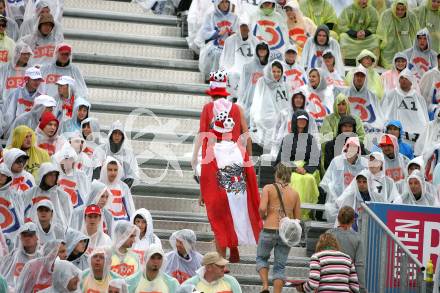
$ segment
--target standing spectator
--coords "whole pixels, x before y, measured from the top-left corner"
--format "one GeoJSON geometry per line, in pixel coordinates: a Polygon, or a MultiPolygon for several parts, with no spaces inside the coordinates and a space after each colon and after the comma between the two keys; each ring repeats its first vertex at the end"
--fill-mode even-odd
{"type": "Polygon", "coordinates": [[[355,212],[353,208],[349,206],[345,206],[340,209],[338,216],[338,227],[332,229],[326,232],[332,234],[336,239],[340,246],[341,252],[345,253],[350,256],[354,263],[359,282],[360,292],[366,292],[365,283],[365,274],[364,255],[364,251],[361,239],[359,233],[352,230],[351,228],[355,220],[355,212]]]}
{"type": "Polygon", "coordinates": [[[200,292],[222,292],[241,293],[242,291],[239,283],[234,277],[229,275],[224,275],[225,267],[229,262],[216,252],[209,252],[204,255],[202,262],[203,267],[199,270],[195,276],[191,278],[184,282],[182,286],[187,286],[192,285],[200,292]]]}
{"type": "MultiPolygon", "coordinates": [[[[86,236],[90,238],[89,244],[87,248],[87,254],[90,256],[97,248],[111,246],[112,244],[111,238],[103,232],[103,219],[101,209],[96,205],[93,204],[86,207],[84,211],[84,217],[83,224],[81,230],[86,236]]],[[[111,262],[111,258],[110,260],[109,266],[110,268],[111,262]]],[[[111,257],[111,251],[110,254],[110,259],[111,257]]]]}
{"type": "Polygon", "coordinates": [[[44,112],[41,116],[40,121],[36,130],[37,141],[37,145],[48,152],[49,156],[53,155],[57,152],[61,151],[66,141],[63,137],[58,134],[59,124],[59,120],[55,117],[53,113],[48,111],[49,112],[44,112]]]}
{"type": "Polygon", "coordinates": [[[331,233],[324,233],[319,238],[316,248],[316,253],[311,256],[310,263],[310,271],[308,280],[303,284],[297,286],[296,289],[300,292],[314,292],[318,291],[335,292],[359,292],[359,287],[358,278],[353,261],[350,256],[342,252],[336,238],[331,233]]]}
{"type": "Polygon", "coordinates": [[[15,44],[13,40],[7,35],[6,31],[7,25],[8,27],[8,22],[6,17],[2,15],[0,15],[0,64],[2,63],[6,63],[12,60],[12,56],[15,48],[15,44]]]}
{"type": "Polygon", "coordinates": [[[273,271],[274,293],[281,293],[284,285],[285,275],[285,267],[289,253],[290,247],[284,243],[279,234],[280,218],[287,217],[297,219],[301,219],[300,200],[298,193],[290,187],[291,169],[282,163],[277,164],[275,175],[275,183],[264,186],[259,209],[261,216],[264,220],[263,230],[260,234],[257,251],[256,266],[263,283],[262,293],[269,293],[269,279],[268,277],[269,265],[268,261],[270,257],[272,250],[274,250],[274,260],[273,271]]]}

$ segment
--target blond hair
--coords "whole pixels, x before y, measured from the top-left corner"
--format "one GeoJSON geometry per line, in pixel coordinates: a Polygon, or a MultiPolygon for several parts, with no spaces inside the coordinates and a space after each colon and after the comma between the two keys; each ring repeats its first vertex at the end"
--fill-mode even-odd
{"type": "Polygon", "coordinates": [[[283,184],[284,183],[290,183],[292,172],[291,168],[285,165],[281,162],[276,166],[275,171],[275,178],[281,180],[283,184]]]}
{"type": "Polygon", "coordinates": [[[321,234],[318,241],[316,245],[316,252],[319,252],[325,250],[340,250],[340,247],[338,242],[336,238],[332,234],[328,233],[324,233],[322,234],[321,234]]]}

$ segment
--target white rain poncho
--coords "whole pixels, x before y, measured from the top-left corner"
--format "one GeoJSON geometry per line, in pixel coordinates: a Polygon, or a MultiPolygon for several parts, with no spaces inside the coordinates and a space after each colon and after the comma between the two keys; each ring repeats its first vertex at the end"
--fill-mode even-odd
{"type": "Polygon", "coordinates": [[[245,25],[249,27],[249,24],[246,20],[240,19],[238,28],[236,33],[226,39],[224,45],[219,62],[219,68],[227,72],[230,92],[232,96],[236,97],[240,80],[240,75],[245,64],[251,62],[255,55],[255,48],[258,42],[258,40],[254,37],[250,31],[246,40],[244,40],[241,34],[240,29],[241,26],[245,25]]]}
{"type": "Polygon", "coordinates": [[[89,256],[89,261],[91,256],[91,255],[94,251],[96,248],[103,247],[110,247],[112,244],[111,238],[105,233],[104,232],[104,219],[102,211],[101,212],[101,216],[100,223],[98,223],[97,231],[93,234],[89,234],[87,231],[87,226],[85,218],[86,217],[85,212],[84,214],[85,210],[84,208],[82,219],[82,227],[80,231],[90,238],[86,252],[89,256]]]}
{"type": "Polygon", "coordinates": [[[4,152],[3,159],[4,163],[12,173],[12,178],[13,178],[11,186],[14,189],[20,192],[26,191],[35,186],[35,180],[31,173],[27,172],[24,168],[21,172],[13,173],[11,170],[13,163],[19,158],[23,156],[28,156],[25,152],[19,149],[15,148],[11,148],[4,152]]]}
{"type": "Polygon", "coordinates": [[[75,169],[82,170],[91,181],[94,169],[94,164],[92,159],[85,152],[85,141],[80,133],[81,132],[69,132],[63,134],[67,139],[71,146],[75,150],[77,157],[75,164],[75,169]]]}
{"type": "Polygon", "coordinates": [[[9,250],[6,239],[1,229],[0,230],[0,258],[2,258],[9,254],[9,250]]]}
{"type": "Polygon", "coordinates": [[[268,45],[265,43],[260,43],[255,47],[255,52],[254,59],[250,62],[244,65],[240,77],[240,83],[238,89],[238,99],[237,103],[243,108],[247,123],[249,123],[250,110],[252,103],[257,82],[258,82],[259,78],[263,76],[263,72],[269,58],[269,49],[268,54],[265,59],[265,64],[262,64],[258,56],[257,55],[258,47],[263,46],[268,49],[268,45]]]}
{"type": "Polygon", "coordinates": [[[58,132],[56,131],[52,136],[49,136],[41,129],[46,127],[49,122],[56,121],[58,126],[57,125],[57,129],[58,130],[59,123],[55,116],[54,116],[52,112],[44,112],[40,118],[40,122],[38,126],[35,131],[37,142],[37,146],[47,151],[48,155],[52,157],[55,153],[61,151],[62,147],[64,146],[66,142],[64,137],[58,134],[58,132]]]}
{"type": "Polygon", "coordinates": [[[24,20],[20,27],[20,35],[23,36],[33,33],[33,28],[35,27],[42,12],[43,8],[47,8],[50,10],[49,12],[54,18],[57,24],[61,27],[60,31],[62,34],[62,28],[60,23],[62,20],[63,8],[63,4],[64,0],[33,0],[31,1],[27,1],[27,3],[24,15],[24,20]]]}
{"type": "MultiPolygon", "coordinates": [[[[288,97],[292,97],[293,92],[294,92],[302,86],[307,83],[307,77],[303,67],[299,63],[296,59],[294,64],[287,64],[287,62],[283,62],[284,71],[283,71],[288,92],[288,97]]],[[[289,51],[293,51],[298,53],[297,47],[292,44],[287,44],[285,55],[289,51]]]]}
{"type": "Polygon", "coordinates": [[[407,164],[409,160],[405,155],[400,154],[398,141],[396,137],[388,134],[383,134],[379,141],[391,141],[394,148],[394,154],[393,159],[384,154],[384,164],[383,168],[387,176],[393,179],[396,183],[405,178],[407,174],[406,169],[407,164]]]}
{"type": "Polygon", "coordinates": [[[70,46],[63,43],[57,45],[55,49],[54,56],[50,63],[44,65],[41,70],[42,75],[45,80],[44,88],[46,93],[52,96],[56,96],[58,92],[56,83],[58,79],[62,76],[68,76],[74,79],[73,93],[78,97],[86,98],[88,95],[88,91],[83,75],[81,71],[77,65],[72,63],[72,58],[73,52],[71,52],[70,59],[67,65],[62,66],[57,61],[59,53],[59,48],[63,46],[70,46]]]}
{"type": "MultiPolygon", "coordinates": [[[[381,131],[383,127],[384,123],[384,119],[378,98],[368,89],[368,85],[367,78],[365,78],[364,84],[359,90],[355,87],[354,82],[354,78],[351,82],[350,86],[339,90],[341,92],[349,98],[350,111],[354,116],[359,117],[362,121],[366,132],[370,132],[381,131]]],[[[353,72],[353,76],[357,73],[363,73],[366,77],[366,69],[360,64],[353,72]]],[[[339,89],[335,88],[336,93],[339,89]]]]}
{"type": "Polygon", "coordinates": [[[16,21],[13,19],[9,17],[6,17],[7,25],[6,31],[6,35],[10,38],[16,43],[20,36],[20,32],[19,27],[16,21]]]}
{"type": "Polygon", "coordinates": [[[199,69],[206,78],[210,72],[218,71],[220,57],[224,47],[225,39],[237,31],[238,27],[238,18],[232,11],[232,5],[229,1],[229,10],[226,14],[218,8],[220,0],[214,0],[214,11],[206,15],[204,22],[198,33],[200,39],[204,41],[205,45],[201,46],[199,61],[199,69]],[[219,33],[225,30],[225,34],[221,36],[219,33]]]}
{"type": "Polygon", "coordinates": [[[334,101],[334,96],[332,92],[332,87],[328,87],[326,82],[324,73],[321,69],[317,68],[318,69],[312,69],[307,72],[309,77],[311,70],[317,70],[320,78],[319,84],[315,88],[309,83],[301,88],[305,92],[306,98],[306,102],[305,109],[316,122],[317,126],[319,127],[322,125],[324,118],[328,115],[332,113],[334,101]]]}
{"type": "Polygon", "coordinates": [[[434,195],[430,194],[426,187],[426,184],[422,173],[418,170],[414,170],[412,174],[405,180],[407,185],[404,192],[401,197],[394,202],[398,204],[400,203],[415,206],[419,205],[426,206],[438,206],[439,203],[435,199],[434,195]],[[409,182],[412,179],[417,179],[421,185],[421,198],[417,199],[411,190],[409,182]]]}
{"type": "Polygon", "coordinates": [[[30,64],[35,65],[39,64],[40,65],[48,64],[52,61],[55,49],[58,44],[63,42],[64,38],[62,33],[62,29],[56,21],[52,30],[47,36],[43,36],[38,29],[40,21],[53,21],[53,17],[49,14],[50,15],[44,15],[44,14],[39,17],[39,20],[36,24],[32,33],[21,37],[20,41],[22,41],[30,46],[34,54],[30,60],[30,64]]]}
{"type": "Polygon", "coordinates": [[[56,259],[58,255],[59,248],[61,244],[61,240],[55,240],[49,242],[44,245],[42,253],[43,255],[42,257],[34,259],[28,262],[24,267],[16,283],[16,292],[37,292],[46,289],[52,285],[53,267],[56,259]]]}
{"type": "Polygon", "coordinates": [[[23,20],[27,0],[16,0],[14,1],[5,1],[6,5],[6,16],[10,17],[15,20],[18,24],[21,24],[23,20]]]}
{"type": "Polygon", "coordinates": [[[97,180],[93,180],[90,189],[90,193],[86,196],[87,200],[85,204],[81,207],[76,209],[73,214],[70,227],[80,231],[83,226],[84,220],[84,212],[86,207],[93,204],[100,206],[103,219],[103,231],[111,237],[113,230],[113,216],[108,208],[113,200],[112,195],[110,191],[105,184],[97,180]],[[106,203],[103,207],[99,203],[100,199],[105,192],[109,195],[106,203]]]}
{"type": "Polygon", "coordinates": [[[99,247],[90,254],[89,259],[89,268],[82,273],[81,280],[81,292],[107,292],[109,283],[112,279],[117,279],[122,278],[115,273],[111,272],[110,268],[111,266],[111,252],[109,247],[99,247]],[[94,255],[98,254],[103,254],[104,258],[103,271],[102,279],[98,281],[95,277],[93,270],[91,266],[91,261],[94,255]]]}
{"type": "Polygon", "coordinates": [[[124,130],[122,123],[119,121],[115,121],[111,126],[108,135],[107,140],[101,147],[107,157],[110,156],[116,159],[122,166],[120,179],[125,181],[127,179],[131,179],[135,181],[139,178],[139,169],[137,161],[135,155],[133,151],[129,145],[129,138],[124,130]],[[123,135],[121,143],[117,145],[111,141],[111,137],[112,133],[118,129],[123,135]]]}
{"type": "Polygon", "coordinates": [[[433,120],[428,123],[424,130],[421,134],[414,146],[414,155],[422,155],[432,149],[433,146],[440,143],[440,108],[435,108],[433,120]]]}
{"type": "MultiPolygon", "coordinates": [[[[15,48],[13,57],[11,61],[5,64],[0,65],[0,97],[4,106],[5,101],[13,90],[22,86],[25,84],[24,75],[25,75],[25,71],[28,67],[28,62],[23,66],[17,66],[18,62],[23,54],[33,54],[31,48],[26,44],[22,42],[17,42],[15,48]]],[[[4,110],[4,108],[1,109],[4,110]]]]}
{"type": "Polygon", "coordinates": [[[275,130],[275,126],[279,113],[283,110],[288,111],[290,103],[290,98],[288,95],[287,88],[282,75],[279,81],[276,81],[273,76],[272,67],[275,63],[282,64],[278,61],[274,61],[264,69],[264,76],[258,80],[254,94],[254,96],[250,110],[250,124],[251,134],[253,142],[263,145],[267,145],[270,147],[272,143],[273,134],[275,130]]]}
{"type": "Polygon", "coordinates": [[[186,38],[189,48],[198,54],[199,52],[200,46],[203,41],[198,39],[198,33],[204,22],[204,16],[210,13],[214,10],[214,6],[212,1],[200,0],[192,0],[190,8],[188,11],[187,24],[188,22],[188,37],[186,38]]]}
{"type": "Polygon", "coordinates": [[[48,173],[57,172],[59,177],[59,172],[55,164],[45,162],[41,164],[37,181],[37,185],[23,194],[24,200],[24,213],[25,221],[36,213],[36,204],[43,199],[47,199],[51,201],[54,207],[53,223],[57,223],[63,227],[67,228],[70,222],[73,210],[73,208],[68,194],[62,190],[62,188],[55,184],[55,186],[49,188],[44,182],[44,178],[48,173]]]}
{"type": "Polygon", "coordinates": [[[114,279],[109,282],[109,286],[119,289],[119,293],[127,293],[129,292],[127,284],[125,280],[123,279],[114,279]]]}
{"type": "Polygon", "coordinates": [[[68,228],[65,234],[65,240],[67,252],[67,260],[70,262],[82,271],[88,269],[88,257],[86,253],[88,245],[90,238],[83,233],[79,231],[74,229],[68,228]],[[86,242],[86,243],[84,252],[78,254],[74,252],[75,248],[81,240],[86,242]]]}
{"type": "Polygon", "coordinates": [[[304,45],[308,38],[314,35],[316,29],[316,25],[310,18],[306,17],[300,9],[298,2],[295,0],[289,0],[284,6],[284,10],[287,10],[288,7],[292,9],[292,17],[288,17],[290,13],[285,12],[287,17],[287,24],[289,36],[290,40],[293,41],[296,46],[298,46],[298,56],[301,56],[304,45]]]}
{"type": "Polygon", "coordinates": [[[271,60],[283,60],[283,55],[285,50],[285,46],[289,43],[289,38],[286,20],[284,15],[281,14],[274,8],[270,14],[266,15],[263,11],[261,7],[264,3],[268,2],[272,3],[276,6],[276,0],[259,0],[258,4],[260,8],[251,15],[251,30],[252,34],[258,38],[259,40],[264,41],[269,45],[270,51],[270,56],[271,60]]]}
{"type": "Polygon", "coordinates": [[[75,132],[81,133],[81,121],[78,120],[78,111],[81,106],[84,106],[88,108],[88,114],[86,117],[87,119],[90,114],[91,106],[90,102],[85,99],[81,97],[76,97],[73,108],[72,113],[72,118],[62,123],[61,130],[61,134],[62,132],[65,136],[69,136],[73,135],[71,134],[75,132]]]}
{"type": "Polygon", "coordinates": [[[142,265],[145,256],[145,252],[151,245],[155,245],[161,247],[162,245],[160,240],[154,233],[154,229],[153,220],[151,215],[149,211],[144,208],[135,211],[131,220],[133,224],[136,216],[142,217],[146,222],[146,228],[145,235],[141,238],[139,237],[133,245],[132,250],[140,255],[142,265]]]}
{"type": "Polygon", "coordinates": [[[439,107],[438,104],[440,104],[440,73],[439,66],[430,70],[424,74],[420,82],[420,90],[422,95],[425,99],[428,109],[432,113],[435,108],[439,107]]]}
{"type": "MultiPolygon", "coordinates": [[[[340,74],[334,66],[336,61],[334,61],[332,72],[330,72],[330,70],[323,60],[321,67],[321,68],[323,72],[328,86],[340,87],[345,86],[345,81],[344,77],[340,74]]],[[[322,54],[323,56],[327,54],[331,54],[334,59],[334,53],[330,50],[332,49],[326,49],[322,54]]]]}
{"type": "Polygon", "coordinates": [[[103,140],[98,119],[94,118],[85,118],[81,123],[82,135],[85,140],[85,147],[83,151],[91,160],[94,168],[101,167],[103,162],[105,161],[106,154],[105,154],[103,149],[99,147],[103,140]],[[86,137],[83,130],[85,124],[89,124],[92,132],[86,137]]]}
{"type": "Polygon", "coordinates": [[[61,226],[53,221],[53,215],[50,222],[50,226],[48,232],[44,231],[41,224],[39,220],[37,211],[39,207],[44,207],[49,208],[54,215],[54,207],[52,203],[48,200],[45,199],[38,202],[35,206],[35,213],[31,217],[31,221],[36,224],[38,229],[37,234],[41,245],[44,245],[49,242],[55,240],[60,240],[64,239],[64,236],[66,228],[61,226]]]}
{"type": "Polygon", "coordinates": [[[20,228],[23,223],[23,204],[22,200],[21,193],[17,192],[11,185],[13,178],[12,174],[4,162],[0,166],[0,174],[7,176],[8,178],[6,182],[0,189],[0,231],[2,231],[7,245],[8,245],[9,250],[12,250],[16,236],[20,228]]]}
{"type": "Polygon", "coordinates": [[[108,156],[101,169],[100,180],[102,182],[106,185],[112,194],[113,198],[111,203],[109,203],[109,209],[113,216],[114,221],[118,221],[123,220],[129,221],[132,219],[135,208],[133,200],[132,195],[128,186],[121,180],[122,174],[122,167],[118,160],[110,156],[108,156]],[[116,162],[118,166],[118,174],[113,182],[109,182],[107,172],[107,165],[111,162],[116,162]]]}
{"type": "Polygon", "coordinates": [[[40,292],[43,293],[71,293],[69,292],[77,293],[81,293],[79,282],[78,282],[76,290],[72,291],[68,290],[67,286],[70,281],[71,280],[76,277],[80,277],[82,272],[78,268],[68,261],[64,260],[56,260],[54,266],[52,277],[52,286],[40,292]]]}
{"type": "MultiPolygon", "coordinates": [[[[386,94],[385,95],[382,101],[382,109],[385,118],[392,120],[399,120],[402,124],[405,130],[404,140],[410,144],[413,145],[421,134],[423,133],[429,121],[428,115],[428,111],[425,99],[412,87],[408,92],[404,92],[398,84],[396,89],[386,94]]],[[[413,75],[407,68],[400,73],[400,78],[405,78],[411,81],[413,85],[416,83],[413,75]]]]}
{"type": "Polygon", "coordinates": [[[200,253],[195,250],[196,241],[197,241],[195,232],[188,229],[184,229],[175,232],[172,234],[169,241],[173,250],[167,253],[165,257],[166,262],[164,264],[164,272],[177,279],[179,282],[181,284],[193,276],[196,275],[196,271],[202,266],[202,261],[203,257],[200,253]],[[187,254],[186,256],[180,255],[177,249],[176,244],[177,240],[181,241],[187,254]]]}
{"type": "Polygon", "coordinates": [[[12,39],[8,36],[6,31],[4,31],[4,32],[0,34],[0,64],[6,64],[12,60],[12,58],[15,48],[15,43],[13,39],[12,39]]]}
{"type": "Polygon", "coordinates": [[[71,202],[74,209],[82,207],[85,203],[88,195],[90,191],[90,181],[86,175],[82,170],[79,170],[74,167],[77,161],[78,157],[74,149],[69,144],[65,144],[62,149],[53,156],[53,160],[57,165],[60,171],[60,174],[58,180],[58,184],[70,197],[71,202]]]}
{"type": "Polygon", "coordinates": [[[334,215],[338,213],[333,211],[335,201],[339,198],[355,177],[355,176],[368,166],[368,159],[361,157],[361,149],[359,139],[356,137],[349,137],[346,142],[343,149],[342,154],[334,157],[320,183],[320,187],[327,193],[325,206],[327,217],[327,221],[332,222],[335,220],[334,215]],[[352,164],[350,164],[347,157],[357,155],[356,161],[352,164]],[[352,148],[357,146],[357,153],[353,153],[352,148]]]}
{"type": "Polygon", "coordinates": [[[15,241],[15,248],[5,257],[0,259],[0,273],[5,279],[10,287],[13,288],[15,287],[16,281],[22,271],[25,264],[31,260],[39,257],[43,255],[40,250],[40,246],[38,241],[34,253],[27,253],[24,248],[20,236],[21,232],[30,230],[33,231],[37,231],[37,227],[32,221],[21,226],[19,232],[15,241]]]}
{"type": "Polygon", "coordinates": [[[399,52],[394,55],[392,66],[393,68],[382,73],[381,76],[382,83],[383,85],[384,93],[386,93],[390,92],[395,89],[399,86],[399,77],[400,73],[396,67],[396,60],[400,58],[405,59],[407,62],[407,66],[409,65],[409,61],[407,56],[402,52],[399,52]]]}
{"type": "Polygon", "coordinates": [[[137,239],[139,234],[139,230],[137,226],[126,221],[120,221],[116,223],[113,235],[112,255],[111,264],[111,271],[115,272],[125,279],[130,290],[130,292],[134,292],[137,285],[142,275],[142,270],[139,255],[129,249],[124,254],[120,250],[121,246],[135,233],[137,239]]]}
{"type": "MultiPolygon", "coordinates": [[[[410,169],[411,166],[416,168],[412,171],[413,173],[415,169],[420,170],[421,175],[423,175],[425,180],[424,185],[425,183],[425,191],[430,194],[434,196],[437,199],[439,195],[438,188],[433,184],[427,180],[426,167],[425,160],[424,156],[417,156],[408,162],[406,169],[407,174],[411,176],[410,169]],[[418,168],[416,167],[414,166],[418,166],[418,168]]],[[[404,194],[407,190],[407,185],[405,180],[403,180],[397,183],[397,187],[400,193],[400,194],[404,194]]],[[[433,152],[432,149],[431,147],[431,152],[433,152]]]]}
{"type": "Polygon", "coordinates": [[[56,77],[57,82],[54,82],[53,88],[56,89],[56,93],[53,96],[57,103],[57,104],[53,112],[57,119],[62,123],[72,118],[74,102],[75,100],[75,80],[69,76],[62,76],[60,77],[56,77]],[[67,95],[65,96],[60,95],[57,88],[60,83],[68,86],[67,95]]]}
{"type": "Polygon", "coordinates": [[[437,67],[437,54],[432,48],[432,43],[430,34],[427,28],[424,28],[417,32],[413,47],[406,50],[403,53],[407,55],[409,62],[408,68],[412,71],[417,80],[420,80],[427,71],[433,68],[437,67]],[[419,46],[417,38],[420,36],[425,36],[427,39],[427,48],[422,51],[419,46]]]}
{"type": "Polygon", "coordinates": [[[345,71],[344,64],[342,59],[341,52],[338,42],[331,37],[330,36],[330,32],[327,26],[323,25],[318,27],[315,33],[314,37],[311,37],[306,41],[301,58],[304,69],[308,70],[312,68],[318,68],[322,67],[323,62],[323,53],[326,49],[330,49],[334,56],[335,60],[335,69],[341,76],[345,76],[345,71]],[[317,43],[317,34],[322,31],[325,32],[327,36],[327,42],[322,46],[317,43]]]}

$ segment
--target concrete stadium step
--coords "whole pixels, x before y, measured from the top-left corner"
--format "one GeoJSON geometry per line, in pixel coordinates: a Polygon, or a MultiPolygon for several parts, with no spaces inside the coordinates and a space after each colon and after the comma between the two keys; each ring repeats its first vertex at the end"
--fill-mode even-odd
{"type": "Polygon", "coordinates": [[[188,143],[182,143],[180,144],[176,143],[172,143],[161,141],[156,141],[134,140],[127,140],[127,144],[133,151],[136,155],[148,152],[154,153],[158,156],[157,158],[165,159],[169,159],[169,160],[177,158],[179,159],[186,158],[190,159],[192,155],[193,145],[188,143]]]}
{"type": "Polygon", "coordinates": [[[177,221],[155,220],[153,216],[154,222],[154,227],[155,229],[159,229],[170,230],[175,231],[183,229],[190,229],[197,233],[201,232],[206,233],[211,232],[211,228],[209,223],[191,222],[177,221]]]}
{"type": "Polygon", "coordinates": [[[108,78],[115,78],[128,79],[133,81],[137,80],[141,81],[144,80],[158,82],[163,82],[191,84],[203,84],[203,77],[200,73],[192,71],[181,71],[165,69],[134,67],[124,66],[106,65],[76,62],[77,65],[85,76],[100,76],[108,78]]]}
{"type": "Polygon", "coordinates": [[[134,196],[135,206],[141,206],[145,207],[149,210],[168,212],[170,213],[177,211],[180,213],[189,213],[200,214],[204,216],[206,215],[206,208],[199,206],[197,199],[183,198],[174,198],[154,196],[134,196]]]}
{"type": "Polygon", "coordinates": [[[193,177],[194,173],[193,171],[181,170],[168,169],[150,168],[140,168],[140,179],[144,182],[148,184],[174,185],[179,186],[184,185],[188,186],[192,186],[195,188],[199,188],[193,177]]]}
{"type": "Polygon", "coordinates": [[[131,2],[110,1],[94,0],[64,0],[64,4],[66,8],[79,8],[83,9],[85,8],[93,10],[111,11],[115,12],[134,13],[139,13],[139,14],[143,13],[142,7],[135,3],[131,2]]]}
{"type": "Polygon", "coordinates": [[[166,26],[155,24],[133,23],[111,20],[105,20],[81,18],[77,17],[68,17],[64,16],[63,21],[63,29],[71,29],[85,31],[91,30],[106,33],[120,33],[130,35],[140,35],[157,36],[180,37],[180,29],[175,26],[166,26]]]}
{"type": "Polygon", "coordinates": [[[73,48],[73,57],[75,61],[75,52],[90,53],[101,55],[125,56],[138,57],[161,58],[183,60],[193,60],[193,54],[189,49],[181,48],[175,48],[163,46],[150,46],[138,44],[113,42],[109,41],[101,41],[86,39],[77,39],[66,37],[65,38],[66,43],[71,44],[73,48]]]}

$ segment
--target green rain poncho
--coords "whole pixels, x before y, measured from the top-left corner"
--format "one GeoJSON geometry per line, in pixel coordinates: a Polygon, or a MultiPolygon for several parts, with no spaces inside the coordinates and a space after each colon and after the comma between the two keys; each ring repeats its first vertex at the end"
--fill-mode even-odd
{"type": "Polygon", "coordinates": [[[381,41],[380,47],[381,53],[380,58],[380,62],[382,66],[388,69],[392,69],[392,63],[395,53],[400,52],[412,47],[416,34],[419,29],[419,24],[416,15],[412,12],[407,10],[405,16],[401,18],[396,17],[396,7],[399,3],[406,6],[404,7],[408,7],[406,0],[396,0],[392,5],[392,7],[383,12],[380,18],[377,31],[377,34],[381,41]]]}
{"type": "Polygon", "coordinates": [[[432,42],[432,49],[436,51],[436,52],[440,52],[440,9],[434,10],[432,8],[432,0],[427,0],[425,5],[417,7],[414,11],[418,19],[419,23],[422,28],[425,27],[428,29],[431,36],[432,42]]]}
{"type": "Polygon", "coordinates": [[[314,22],[316,26],[333,24],[333,27],[328,27],[331,31],[331,36],[336,39],[338,39],[338,34],[334,31],[336,27],[337,23],[337,18],[336,13],[334,9],[330,3],[326,0],[300,0],[300,9],[306,17],[310,18],[314,22]]]}
{"type": "Polygon", "coordinates": [[[340,33],[340,42],[343,58],[348,59],[355,59],[362,49],[367,49],[373,52],[378,56],[379,54],[379,39],[376,34],[379,17],[377,11],[369,2],[366,8],[361,8],[357,0],[353,4],[344,9],[341,14],[338,21],[338,30],[340,33]],[[365,31],[366,35],[365,39],[357,39],[355,34],[359,31],[365,31]]]}
{"type": "MultiPolygon", "coordinates": [[[[380,75],[376,72],[375,67],[377,63],[378,59],[375,54],[368,50],[363,49],[356,59],[356,66],[360,65],[360,62],[364,57],[368,56],[372,58],[374,63],[370,68],[367,68],[367,79],[368,89],[377,97],[381,100],[384,94],[384,90],[382,81],[380,75]]],[[[347,72],[346,81],[347,84],[351,84],[353,77],[353,71],[347,72]]]]}

